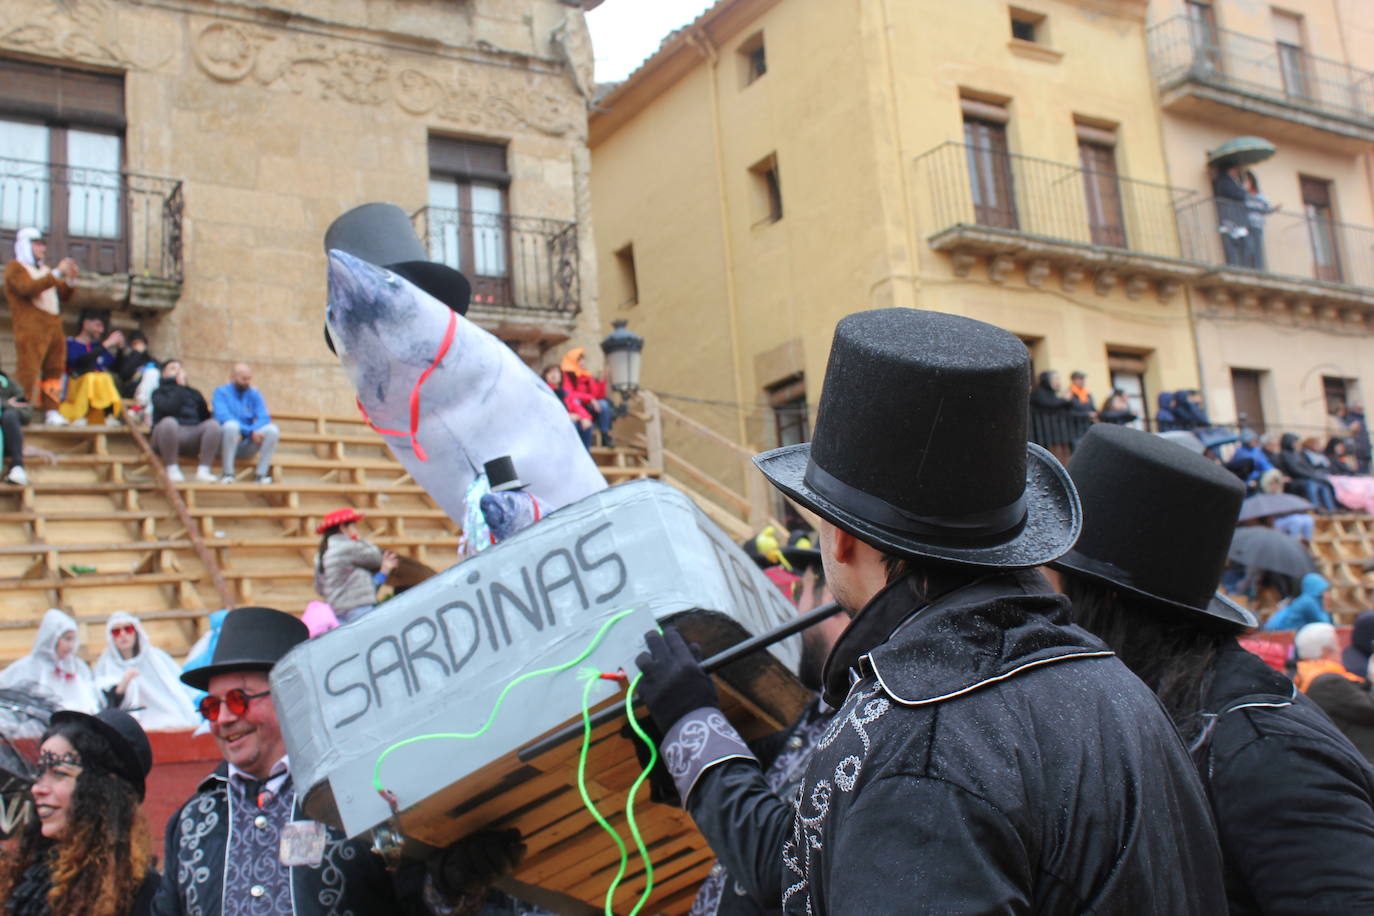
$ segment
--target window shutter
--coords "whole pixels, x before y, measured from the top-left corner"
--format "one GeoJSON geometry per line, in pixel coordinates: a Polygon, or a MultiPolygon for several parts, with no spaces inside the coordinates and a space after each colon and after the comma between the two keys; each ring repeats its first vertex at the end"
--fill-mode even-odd
{"type": "Polygon", "coordinates": [[[0,93],[0,114],[54,123],[98,127],[122,131],[125,126],[123,76],[69,69],[51,64],[44,64],[0,58],[0,85],[13,87],[11,91],[0,93]]]}
{"type": "Polygon", "coordinates": [[[456,177],[508,185],[511,180],[507,169],[505,145],[434,136],[429,139],[429,164],[431,172],[456,177]]]}

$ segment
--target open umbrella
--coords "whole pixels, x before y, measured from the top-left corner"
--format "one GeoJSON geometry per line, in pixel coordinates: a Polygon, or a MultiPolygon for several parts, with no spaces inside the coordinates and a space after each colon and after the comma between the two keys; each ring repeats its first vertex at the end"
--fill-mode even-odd
{"type": "Polygon", "coordinates": [[[1228,552],[1228,558],[1249,568],[1255,568],[1297,578],[1317,570],[1314,562],[1301,542],[1278,531],[1269,528],[1252,526],[1237,529],[1228,552]]]}
{"type": "Polygon", "coordinates": [[[1175,443],[1198,455],[1205,453],[1206,447],[1198,437],[1188,430],[1169,430],[1155,434],[1159,437],[1175,443]]]}
{"type": "Polygon", "coordinates": [[[1252,495],[1244,500],[1239,518],[1240,521],[1274,517],[1310,511],[1315,508],[1309,501],[1295,495],[1284,493],[1264,494],[1252,495]]]}
{"type": "Polygon", "coordinates": [[[1276,147],[1270,141],[1254,136],[1242,136],[1226,141],[1208,153],[1208,164],[1224,169],[1236,166],[1252,165],[1270,158],[1276,153],[1276,147]]]}

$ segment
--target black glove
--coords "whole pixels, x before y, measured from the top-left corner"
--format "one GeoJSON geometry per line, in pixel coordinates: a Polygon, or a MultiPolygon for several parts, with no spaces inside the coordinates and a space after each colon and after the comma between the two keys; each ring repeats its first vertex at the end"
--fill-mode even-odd
{"type": "Polygon", "coordinates": [[[637,693],[644,702],[660,732],[666,735],[682,716],[698,708],[719,705],[718,694],[710,677],[701,667],[699,650],[688,644],[675,628],[669,627],[661,634],[655,630],[647,633],[645,639],[648,651],[637,656],[636,663],[642,674],[637,693]]]}
{"type": "Polygon", "coordinates": [[[428,860],[428,870],[435,888],[445,898],[454,899],[484,889],[497,879],[512,871],[524,857],[526,849],[518,829],[502,830],[483,830],[459,840],[440,851],[428,860]]]}

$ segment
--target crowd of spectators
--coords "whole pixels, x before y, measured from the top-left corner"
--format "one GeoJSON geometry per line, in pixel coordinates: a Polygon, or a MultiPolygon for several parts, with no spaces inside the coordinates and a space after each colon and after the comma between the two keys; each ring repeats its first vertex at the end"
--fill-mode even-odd
{"type": "Polygon", "coordinates": [[[616,415],[607,397],[607,386],[604,378],[597,378],[584,368],[585,349],[580,347],[567,351],[559,365],[550,364],[542,370],[542,377],[563,404],[584,445],[590,450],[595,444],[596,436],[599,432],[602,447],[614,446],[611,429],[616,415]]]}

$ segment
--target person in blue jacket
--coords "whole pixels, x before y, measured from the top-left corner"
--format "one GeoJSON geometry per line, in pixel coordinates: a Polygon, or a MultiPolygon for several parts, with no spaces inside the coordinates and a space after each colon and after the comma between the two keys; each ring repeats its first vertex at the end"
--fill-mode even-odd
{"type": "Polygon", "coordinates": [[[1303,578],[1301,584],[1301,593],[1288,604],[1274,613],[1264,625],[1264,630],[1297,630],[1310,623],[1332,623],[1333,619],[1324,607],[1322,595],[1330,588],[1327,579],[1316,573],[1308,573],[1303,578]]]}
{"type": "Polygon", "coordinates": [[[258,455],[255,474],[256,482],[263,484],[271,483],[270,468],[279,435],[279,428],[271,422],[270,414],[260,391],[252,386],[252,371],[246,363],[236,363],[232,370],[230,382],[215,389],[213,396],[213,413],[221,428],[223,472],[221,483],[232,483],[235,479],[235,463],[237,459],[258,455]]]}

